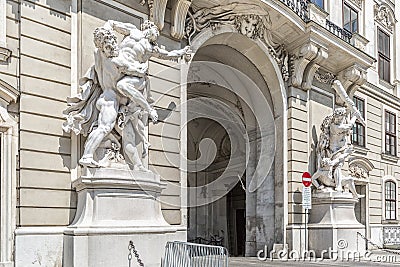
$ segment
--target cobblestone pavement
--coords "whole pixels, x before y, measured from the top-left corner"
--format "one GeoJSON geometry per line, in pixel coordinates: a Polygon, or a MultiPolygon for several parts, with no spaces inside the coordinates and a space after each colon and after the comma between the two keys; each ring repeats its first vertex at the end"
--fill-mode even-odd
{"type": "Polygon", "coordinates": [[[261,261],[256,258],[230,258],[229,263],[229,267],[258,267],[281,266],[333,266],[340,266],[344,267],[349,266],[400,266],[400,255],[378,251],[372,251],[371,255],[370,260],[352,261],[342,261],[340,260],[336,261],[328,260],[320,261],[316,260],[308,261],[310,260],[292,261],[282,261],[276,260],[272,261],[268,260],[264,261],[261,261]]]}

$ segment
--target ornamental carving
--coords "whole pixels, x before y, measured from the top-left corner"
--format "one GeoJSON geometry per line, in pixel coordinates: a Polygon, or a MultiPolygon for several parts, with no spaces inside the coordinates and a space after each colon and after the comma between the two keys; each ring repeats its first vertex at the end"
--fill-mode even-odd
{"type": "Polygon", "coordinates": [[[357,7],[361,9],[362,8],[362,4],[363,0],[350,0],[350,2],[351,2],[357,6],[357,7]]]}
{"type": "Polygon", "coordinates": [[[385,27],[388,31],[393,31],[396,20],[395,17],[393,10],[386,4],[378,5],[380,4],[375,4],[374,9],[374,14],[375,20],[385,27]]]}
{"type": "Polygon", "coordinates": [[[321,83],[326,84],[332,84],[332,83],[336,78],[336,76],[332,73],[328,72],[324,73],[317,71],[315,74],[315,79],[321,83]]]}
{"type": "Polygon", "coordinates": [[[351,165],[349,168],[350,175],[355,178],[363,180],[368,180],[369,174],[369,172],[364,168],[358,165],[354,164],[355,165],[351,165]]]}
{"type": "Polygon", "coordinates": [[[232,3],[225,5],[199,9],[194,12],[189,12],[186,20],[185,31],[185,36],[190,44],[194,36],[205,28],[210,28],[215,31],[223,25],[229,25],[235,28],[240,33],[249,38],[262,40],[268,47],[269,52],[281,68],[282,76],[286,82],[289,78],[289,56],[284,46],[276,43],[273,40],[271,32],[271,28],[272,22],[268,11],[261,6],[256,4],[232,3]]]}

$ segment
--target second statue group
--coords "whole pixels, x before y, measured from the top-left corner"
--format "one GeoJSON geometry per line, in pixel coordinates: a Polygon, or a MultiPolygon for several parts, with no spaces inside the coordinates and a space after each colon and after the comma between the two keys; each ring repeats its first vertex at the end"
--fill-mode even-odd
{"type": "Polygon", "coordinates": [[[180,50],[166,51],[158,46],[157,41],[160,34],[156,25],[150,21],[145,21],[139,30],[135,25],[110,20],[102,27],[97,28],[94,33],[94,43],[96,48],[94,54],[94,64],[80,81],[80,92],[76,97],[68,98],[67,102],[69,106],[64,113],[67,119],[63,126],[64,131],[73,132],[77,135],[87,136],[82,157],[78,162],[85,167],[107,167],[113,162],[124,162],[132,167],[131,169],[148,172],[141,161],[148,153],[149,143],[144,129],[150,119],[155,124],[158,120],[158,115],[153,106],[154,100],[151,94],[148,74],[149,62],[151,57],[174,60],[182,58],[189,62],[191,55],[190,46],[180,50]],[[122,41],[118,44],[116,32],[123,35],[122,41]],[[142,145],[141,154],[137,148],[142,145]]]}

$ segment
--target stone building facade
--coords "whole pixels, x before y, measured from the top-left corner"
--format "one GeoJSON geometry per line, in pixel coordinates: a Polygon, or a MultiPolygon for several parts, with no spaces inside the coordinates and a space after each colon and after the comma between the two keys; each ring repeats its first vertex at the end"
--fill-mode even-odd
{"type": "Polygon", "coordinates": [[[400,245],[399,164],[400,60],[398,53],[400,30],[397,20],[400,16],[400,7],[392,0],[323,0],[310,2],[301,0],[208,1],[202,0],[149,0],[142,3],[137,0],[0,0],[0,151],[1,155],[0,200],[0,266],[60,266],[63,261],[63,233],[74,218],[77,205],[76,192],[71,185],[82,173],[78,161],[84,140],[63,132],[61,127],[67,97],[77,93],[80,78],[93,62],[93,30],[110,19],[139,25],[146,19],[152,20],[162,29],[159,44],[169,49],[178,49],[190,43],[194,57],[189,64],[155,59],[150,62],[150,77],[155,106],[162,115],[160,123],[149,126],[148,135],[152,145],[146,162],[151,170],[161,175],[168,185],[161,195],[162,210],[166,221],[191,240],[220,238],[233,256],[253,256],[266,245],[270,249],[276,244],[288,244],[289,248],[300,249],[304,243],[305,212],[301,205],[301,174],[306,171],[313,173],[316,167],[315,150],[322,121],[340,102],[329,84],[335,78],[339,79],[364,115],[367,126],[358,125],[353,130],[352,139],[356,152],[346,166],[346,170],[358,178],[357,190],[366,196],[356,206],[357,219],[366,227],[366,238],[385,246],[400,245]],[[246,136],[245,146],[234,151],[232,133],[214,117],[192,117],[197,110],[190,103],[204,98],[222,103],[231,111],[222,120],[238,123],[246,136]],[[240,169],[236,183],[223,193],[202,186],[219,179],[227,168],[240,169]],[[191,162],[200,158],[201,154],[213,156],[209,165],[190,170],[191,162]],[[255,190],[251,190],[254,175],[263,178],[255,190]],[[232,161],[232,154],[244,157],[232,161]],[[219,199],[207,201],[219,193],[219,199]],[[203,138],[214,144],[202,143],[203,138]]]}

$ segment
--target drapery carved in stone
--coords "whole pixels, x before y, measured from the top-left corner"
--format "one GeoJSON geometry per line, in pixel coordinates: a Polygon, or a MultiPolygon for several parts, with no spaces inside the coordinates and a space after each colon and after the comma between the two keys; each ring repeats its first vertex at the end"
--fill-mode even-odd
{"type": "Polygon", "coordinates": [[[191,44],[192,38],[199,32],[206,28],[210,28],[214,30],[218,29],[222,25],[230,25],[236,28],[237,31],[247,37],[253,39],[260,39],[267,45],[270,53],[280,66],[283,78],[286,82],[289,78],[289,57],[287,52],[283,45],[275,43],[272,37],[271,30],[272,22],[268,11],[260,5],[256,4],[242,3],[230,3],[230,4],[208,8],[202,8],[193,13],[189,12],[188,18],[186,19],[185,36],[191,44]]]}
{"type": "Polygon", "coordinates": [[[395,15],[392,9],[387,4],[383,4],[379,5],[380,4],[375,4],[374,8],[374,12],[375,20],[384,26],[387,30],[392,31],[393,31],[395,23],[396,22],[395,15]]]}

